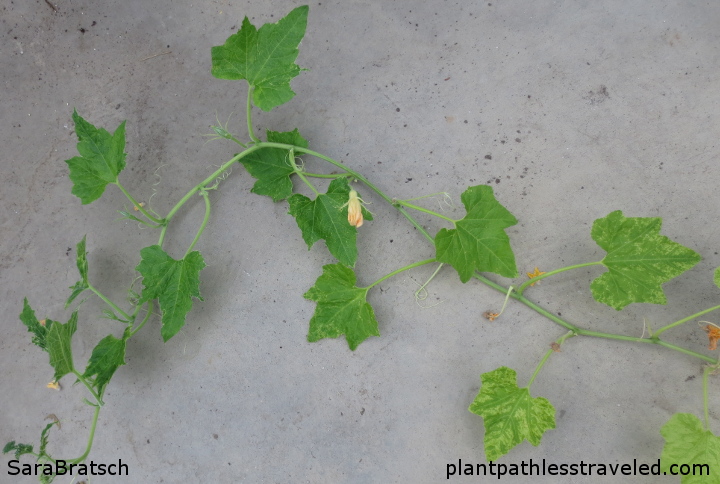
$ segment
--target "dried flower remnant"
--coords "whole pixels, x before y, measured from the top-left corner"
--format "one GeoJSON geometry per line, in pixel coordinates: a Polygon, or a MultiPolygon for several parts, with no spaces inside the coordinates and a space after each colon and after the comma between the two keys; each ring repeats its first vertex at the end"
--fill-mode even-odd
{"type": "Polygon", "coordinates": [[[499,316],[499,313],[495,313],[490,311],[485,311],[487,312],[483,313],[483,317],[492,322],[499,316]]]}
{"type": "MultiPolygon", "coordinates": [[[[530,279],[532,279],[541,275],[546,274],[546,272],[540,271],[538,267],[535,267],[535,270],[532,272],[528,272],[527,275],[530,279]]],[[[530,284],[530,286],[534,286],[536,282],[534,282],[530,284]]]]}
{"type": "Polygon", "coordinates": [[[56,381],[50,381],[46,386],[47,388],[52,389],[59,391],[61,389],[60,384],[56,381]]]}
{"type": "Polygon", "coordinates": [[[713,324],[708,324],[704,329],[708,334],[709,344],[708,349],[713,350],[717,349],[718,340],[720,340],[720,327],[713,324]]]}

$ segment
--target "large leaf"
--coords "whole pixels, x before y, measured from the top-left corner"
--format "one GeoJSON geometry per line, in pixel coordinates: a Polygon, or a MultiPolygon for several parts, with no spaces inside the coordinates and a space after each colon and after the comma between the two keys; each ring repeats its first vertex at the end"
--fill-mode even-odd
{"type": "Polygon", "coordinates": [[[528,388],[518,388],[517,383],[517,376],[515,371],[507,367],[502,367],[481,375],[482,385],[480,391],[469,408],[471,412],[483,417],[485,428],[484,446],[487,460],[493,462],[526,439],[535,446],[538,446],[545,431],[555,428],[555,409],[547,399],[540,397],[532,398],[528,388]]]}
{"type": "Polygon", "coordinates": [[[70,287],[72,291],[71,295],[65,303],[65,309],[71,304],[74,299],[84,291],[89,288],[88,275],[88,267],[86,245],[86,237],[84,236],[81,242],[77,243],[76,253],[76,262],[81,278],[75,285],[70,287]]]}
{"type": "Polygon", "coordinates": [[[464,218],[455,222],[455,229],[441,229],[435,237],[436,255],[437,261],[448,263],[456,269],[463,283],[468,281],[475,271],[492,272],[507,277],[514,277],[518,276],[514,255],[507,235],[504,229],[517,224],[517,219],[495,199],[491,186],[471,186],[460,196],[467,212],[464,218]]]}
{"type": "Polygon", "coordinates": [[[77,328],[78,313],[75,310],[67,323],[53,322],[50,327],[47,334],[46,339],[47,350],[50,357],[50,364],[55,369],[54,378],[55,382],[59,381],[62,377],[69,373],[74,372],[74,367],[72,353],[72,337],[77,328]]]}
{"type": "MultiPolygon", "coordinates": [[[[357,229],[348,222],[348,210],[346,206],[349,198],[350,189],[347,178],[343,177],[332,180],[326,194],[320,194],[313,200],[301,194],[296,194],[288,198],[290,214],[295,217],[304,239],[310,249],[315,242],[321,239],[325,240],[330,253],[342,263],[348,266],[354,266],[357,258],[357,252],[356,241],[357,229]]],[[[371,214],[363,209],[363,214],[366,219],[372,220],[371,214]]]]}
{"type": "Polygon", "coordinates": [[[661,218],[624,217],[621,211],[614,211],[607,216],[594,222],[591,233],[592,238],[608,253],[601,261],[609,270],[591,283],[593,298],[618,310],[634,302],[665,304],[667,301],[661,285],[693,267],[701,258],[699,254],[659,234],[662,223],[661,218]]]}
{"type": "Polygon", "coordinates": [[[266,112],[290,100],[295,94],[290,87],[290,81],[299,74],[301,68],[295,64],[298,53],[298,46],[305,34],[308,11],[308,6],[301,6],[294,9],[284,18],[273,24],[265,24],[258,31],[245,16],[240,30],[228,38],[224,45],[212,47],[211,51],[212,61],[212,75],[218,78],[234,80],[245,79],[253,89],[253,103],[266,112]]]}
{"type": "Polygon", "coordinates": [[[340,264],[323,265],[323,274],[316,280],[315,285],[304,294],[304,298],[318,302],[310,323],[308,341],[314,342],[324,338],[336,338],[344,334],[351,350],[355,350],[360,343],[370,336],[380,336],[378,324],[371,306],[366,300],[368,289],[356,287],[356,276],[352,270],[340,264]]]}
{"type": "Polygon", "coordinates": [[[125,364],[125,358],[126,342],[130,335],[130,328],[126,328],[122,339],[118,339],[112,335],[108,335],[99,342],[93,350],[89,361],[83,376],[90,381],[97,390],[101,396],[105,387],[112,377],[115,371],[121,366],[125,364]]]}
{"type": "Polygon", "coordinates": [[[688,474],[681,476],[680,480],[682,484],[720,484],[720,437],[715,436],[711,431],[704,429],[700,420],[694,414],[677,413],[662,427],[661,433],[666,442],[662,452],[661,461],[661,470],[669,474],[673,469],[677,475],[681,470],[681,466],[693,471],[688,474]]]}
{"type": "MultiPolygon", "coordinates": [[[[285,199],[291,196],[293,192],[293,185],[290,177],[294,172],[294,168],[289,160],[289,151],[281,148],[263,148],[249,154],[240,161],[249,173],[257,180],[251,191],[257,194],[272,197],[275,202],[285,199]]],[[[278,132],[267,130],[267,138],[269,142],[289,144],[308,148],[308,142],[300,134],[297,129],[290,132],[278,132]]]]}
{"type": "Polygon", "coordinates": [[[185,324],[185,317],[192,307],[192,298],[203,300],[199,292],[199,272],[206,266],[199,251],[193,251],[180,260],[173,259],[156,244],[141,250],[142,260],[136,268],[143,277],[143,289],[141,303],[158,298],[162,315],[162,327],[161,332],[163,339],[167,341],[179,331],[185,324]]]}
{"type": "Polygon", "coordinates": [[[88,204],[101,197],[108,183],[117,183],[118,176],[125,166],[125,122],[123,121],[112,136],[103,128],[97,128],[82,118],[75,110],[73,118],[78,139],[77,150],[81,156],[66,160],[70,171],[69,177],[74,183],[72,193],[81,199],[82,204],[88,204]]]}

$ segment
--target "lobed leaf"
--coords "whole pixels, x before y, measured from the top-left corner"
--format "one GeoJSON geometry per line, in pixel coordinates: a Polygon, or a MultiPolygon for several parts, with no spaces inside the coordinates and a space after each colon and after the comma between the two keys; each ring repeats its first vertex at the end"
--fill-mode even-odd
{"type": "Polygon", "coordinates": [[[467,282],[475,271],[492,272],[507,277],[514,277],[518,275],[515,259],[508,237],[504,229],[517,224],[517,219],[495,199],[492,187],[483,185],[470,187],[460,197],[466,209],[466,215],[459,221],[455,222],[455,229],[441,229],[435,237],[436,255],[437,260],[452,265],[458,273],[462,282],[467,282]]]}
{"type": "MultiPolygon", "coordinates": [[[[248,172],[257,180],[251,191],[257,194],[272,197],[275,202],[288,198],[293,194],[293,186],[290,176],[294,173],[295,169],[289,161],[289,151],[281,148],[263,148],[249,154],[240,161],[248,172]]],[[[278,132],[267,130],[266,134],[269,142],[289,144],[308,148],[308,142],[300,134],[296,128],[291,132],[278,132]]]]}
{"type": "Polygon", "coordinates": [[[72,355],[72,337],[77,328],[78,313],[75,310],[67,323],[53,322],[48,331],[46,339],[47,350],[50,356],[50,364],[55,369],[54,378],[55,383],[67,374],[74,372],[74,367],[72,355]]]}
{"type": "Polygon", "coordinates": [[[76,262],[81,278],[75,285],[70,287],[72,291],[71,295],[65,303],[65,308],[67,308],[77,296],[89,288],[88,275],[88,267],[86,245],[86,236],[84,236],[81,242],[78,243],[76,247],[76,262]]]}
{"type": "Polygon", "coordinates": [[[25,444],[17,443],[14,441],[10,441],[4,446],[3,450],[3,454],[6,454],[10,452],[14,452],[15,459],[19,459],[21,455],[27,454],[33,452],[33,446],[30,444],[25,444]]]}
{"type": "MultiPolygon", "coordinates": [[[[301,194],[296,194],[288,198],[289,206],[289,214],[295,217],[303,237],[309,249],[320,239],[324,240],[331,254],[343,264],[353,267],[357,259],[357,248],[356,243],[357,229],[348,222],[348,209],[342,205],[347,205],[350,191],[349,183],[345,177],[333,179],[330,184],[326,194],[320,194],[313,200],[301,194]]],[[[372,215],[364,209],[363,214],[366,219],[372,220],[372,215]]]]}
{"type": "Polygon", "coordinates": [[[517,383],[517,373],[508,367],[501,367],[481,375],[481,389],[468,410],[483,417],[485,428],[484,446],[487,460],[493,462],[526,439],[534,446],[538,446],[545,431],[555,428],[555,409],[547,399],[540,397],[532,398],[528,388],[518,388],[517,383]]]}
{"type": "Polygon", "coordinates": [[[66,160],[70,171],[69,176],[73,183],[72,193],[81,199],[82,204],[88,204],[101,197],[108,183],[117,183],[118,176],[125,166],[125,122],[123,121],[112,136],[103,128],[97,128],[82,118],[75,110],[73,118],[78,139],[77,149],[81,156],[66,160]]]}
{"type": "Polygon", "coordinates": [[[179,331],[185,324],[185,317],[192,307],[192,298],[203,300],[199,292],[199,273],[205,266],[202,256],[198,251],[193,251],[180,260],[174,260],[157,245],[152,245],[141,250],[142,260],[136,268],[143,277],[143,288],[141,303],[158,298],[162,314],[162,325],[161,332],[163,339],[167,341],[179,331]]]}
{"type": "Polygon", "coordinates": [[[302,6],[294,9],[285,17],[277,22],[263,25],[258,31],[245,16],[240,30],[235,34],[231,35],[222,46],[216,46],[211,48],[212,64],[212,75],[217,78],[235,80],[245,79],[253,90],[253,103],[263,110],[268,111],[290,100],[295,94],[290,87],[290,81],[299,74],[301,68],[295,64],[299,51],[298,46],[305,34],[309,6],[302,6]]]}
{"type": "Polygon", "coordinates": [[[366,300],[368,289],[355,287],[356,277],[354,271],[340,264],[323,265],[323,273],[316,281],[314,286],[305,293],[304,297],[317,303],[315,311],[311,319],[308,335],[308,341],[314,342],[324,338],[336,338],[344,334],[351,350],[355,350],[360,343],[370,336],[380,336],[378,324],[371,306],[366,300]]]}
{"type": "Polygon", "coordinates": [[[662,223],[662,218],[624,217],[619,209],[594,222],[591,233],[592,238],[608,253],[601,262],[609,270],[591,283],[591,289],[594,299],[619,310],[631,303],[638,302],[661,304],[666,304],[667,300],[661,285],[693,267],[702,259],[699,254],[659,234],[662,223]]]}
{"type": "Polygon", "coordinates": [[[711,431],[704,429],[699,418],[692,414],[684,413],[675,413],[661,429],[661,434],[666,441],[661,456],[661,470],[666,473],[670,473],[670,467],[674,464],[679,466],[687,465],[696,472],[681,476],[680,480],[682,484],[720,484],[720,475],[718,471],[720,467],[720,437],[715,436],[711,431]],[[704,468],[704,473],[699,472],[704,468]],[[694,468],[695,464],[700,466],[694,468]]]}
{"type": "Polygon", "coordinates": [[[47,319],[44,326],[40,324],[28,302],[27,298],[25,298],[23,310],[19,316],[22,323],[28,328],[28,332],[33,333],[32,343],[36,345],[45,351],[48,351],[46,338],[49,330],[52,327],[53,321],[47,319]]]}
{"type": "Polygon", "coordinates": [[[93,350],[85,371],[83,377],[89,380],[96,389],[101,396],[105,387],[112,377],[114,373],[120,366],[125,365],[125,360],[126,342],[130,335],[130,328],[126,328],[122,339],[118,339],[112,335],[108,335],[99,342],[93,350]]]}

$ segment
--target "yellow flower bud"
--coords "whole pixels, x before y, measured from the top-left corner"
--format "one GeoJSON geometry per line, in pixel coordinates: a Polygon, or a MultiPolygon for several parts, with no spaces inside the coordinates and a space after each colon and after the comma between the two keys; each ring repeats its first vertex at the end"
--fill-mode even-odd
{"type": "Polygon", "coordinates": [[[362,208],[360,200],[356,191],[351,189],[349,193],[348,208],[348,220],[351,225],[357,228],[361,227],[363,224],[363,219],[362,208]]]}

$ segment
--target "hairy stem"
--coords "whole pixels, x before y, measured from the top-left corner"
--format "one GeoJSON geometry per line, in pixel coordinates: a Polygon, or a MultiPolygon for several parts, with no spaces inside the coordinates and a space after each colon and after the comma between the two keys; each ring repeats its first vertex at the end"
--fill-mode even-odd
{"type": "Polygon", "coordinates": [[[94,412],[89,435],[88,441],[85,452],[81,456],[77,458],[68,460],[67,462],[73,464],[78,464],[84,461],[88,456],[91,450],[93,443],[96,428],[99,415],[101,408],[100,406],[96,406],[94,412]]]}

